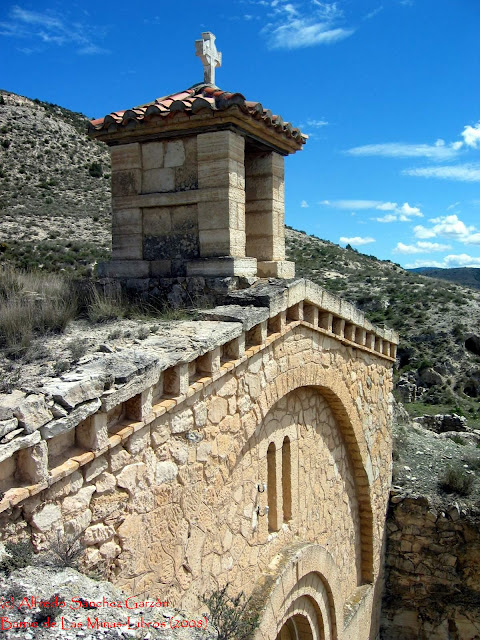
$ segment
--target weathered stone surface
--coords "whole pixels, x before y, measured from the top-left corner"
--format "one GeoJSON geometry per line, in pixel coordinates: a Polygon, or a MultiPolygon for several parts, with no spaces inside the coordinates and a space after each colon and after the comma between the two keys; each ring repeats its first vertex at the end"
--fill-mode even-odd
{"type": "Polygon", "coordinates": [[[41,428],[42,437],[47,440],[52,438],[58,435],[69,431],[76,427],[80,422],[96,412],[101,407],[101,402],[98,398],[76,407],[68,416],[54,420],[45,426],[41,428]]]}
{"type": "Polygon", "coordinates": [[[10,417],[10,418],[0,421],[0,439],[6,435],[17,429],[18,425],[18,421],[16,417],[10,417]]]}
{"type": "Polygon", "coordinates": [[[135,463],[126,466],[121,472],[117,474],[116,478],[118,486],[126,489],[131,494],[133,494],[141,482],[146,469],[145,463],[135,463]]]}
{"type": "Polygon", "coordinates": [[[45,392],[51,395],[56,402],[68,409],[72,409],[78,405],[85,402],[101,396],[104,390],[107,376],[90,371],[83,371],[79,372],[73,372],[62,376],[61,380],[45,385],[45,392]]]}
{"type": "Polygon", "coordinates": [[[176,478],[178,473],[178,469],[177,465],[169,461],[157,463],[156,468],[155,481],[157,485],[170,482],[176,478]]]}
{"type": "Polygon", "coordinates": [[[18,475],[25,480],[34,484],[45,481],[48,476],[48,448],[46,442],[42,441],[27,450],[24,449],[19,452],[17,460],[18,475]]]}
{"type": "Polygon", "coordinates": [[[15,430],[11,431],[6,435],[4,436],[0,442],[0,444],[5,444],[11,441],[17,437],[17,436],[25,434],[25,431],[23,427],[19,427],[21,428],[16,428],[15,430]]]}
{"type": "Polygon", "coordinates": [[[31,433],[45,424],[53,418],[53,415],[47,406],[43,395],[39,394],[31,394],[21,400],[18,406],[14,411],[20,425],[25,429],[26,433],[31,433]]]}
{"type": "Polygon", "coordinates": [[[219,306],[212,309],[204,310],[199,310],[200,316],[206,320],[228,321],[233,322],[240,322],[244,330],[248,330],[263,321],[268,319],[269,315],[269,309],[260,307],[249,306],[243,307],[239,305],[225,305],[219,306]]]}
{"type": "Polygon", "coordinates": [[[0,420],[6,420],[11,418],[15,415],[15,411],[18,407],[21,402],[25,399],[26,395],[25,393],[19,390],[15,390],[8,394],[0,394],[0,420]]]}
{"type": "Polygon", "coordinates": [[[87,483],[95,478],[105,471],[108,467],[108,462],[106,458],[102,456],[93,460],[93,461],[84,467],[84,476],[87,483]]]}
{"type": "Polygon", "coordinates": [[[88,527],[92,520],[92,512],[90,509],[86,509],[74,517],[67,519],[64,525],[65,534],[71,539],[74,539],[81,535],[82,532],[88,527]]]}
{"type": "Polygon", "coordinates": [[[84,541],[86,545],[91,545],[100,544],[105,542],[109,540],[113,537],[115,533],[115,529],[111,526],[106,526],[101,523],[94,525],[89,527],[85,532],[84,537],[84,541]]]}
{"type": "Polygon", "coordinates": [[[0,445],[0,462],[1,462],[12,456],[15,452],[33,446],[40,442],[41,436],[39,430],[32,433],[23,437],[18,437],[5,444],[0,445]]]}
{"type": "Polygon", "coordinates": [[[144,354],[136,351],[123,352],[122,357],[112,354],[104,365],[109,367],[112,374],[115,380],[117,387],[106,392],[102,397],[102,407],[103,411],[108,412],[117,405],[144,391],[148,387],[154,385],[159,379],[161,371],[166,368],[166,364],[160,359],[149,353],[144,354]],[[124,361],[127,365],[122,369],[124,361]]]}
{"type": "Polygon", "coordinates": [[[122,551],[121,547],[112,541],[104,543],[100,546],[99,551],[102,556],[107,559],[111,560],[118,556],[122,551]]]}
{"type": "Polygon", "coordinates": [[[164,164],[165,167],[177,167],[182,165],[185,161],[185,153],[184,142],[181,140],[174,141],[166,142],[166,150],[164,164]]]}
{"type": "Polygon", "coordinates": [[[116,485],[116,479],[114,475],[105,472],[96,479],[95,485],[97,494],[101,495],[107,493],[111,493],[115,489],[116,485]]]}
{"type": "Polygon", "coordinates": [[[62,513],[67,516],[70,516],[84,510],[89,506],[92,496],[95,492],[95,486],[89,486],[83,488],[74,495],[65,498],[62,505],[62,513]]]}
{"type": "Polygon", "coordinates": [[[172,434],[180,433],[188,431],[193,429],[194,423],[193,413],[191,409],[184,409],[184,410],[175,414],[171,419],[171,430],[172,434]]]}
{"type": "Polygon", "coordinates": [[[38,530],[42,532],[48,532],[53,526],[58,524],[61,520],[62,514],[60,508],[54,504],[47,504],[33,515],[31,519],[31,524],[38,530]]]}

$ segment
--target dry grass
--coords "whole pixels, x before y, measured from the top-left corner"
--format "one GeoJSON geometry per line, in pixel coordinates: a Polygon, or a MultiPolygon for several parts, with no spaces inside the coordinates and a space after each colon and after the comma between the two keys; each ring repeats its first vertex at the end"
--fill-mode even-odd
{"type": "Polygon", "coordinates": [[[77,310],[77,297],[69,280],[59,275],[40,272],[23,272],[8,266],[0,267],[0,345],[4,347],[8,355],[13,356],[24,353],[29,346],[34,336],[63,331],[70,320],[75,317],[77,310]]]}
{"type": "Polygon", "coordinates": [[[126,317],[129,315],[130,307],[129,303],[126,299],[119,287],[113,286],[106,287],[100,291],[93,284],[87,296],[86,306],[88,319],[94,323],[99,323],[126,317]]]}

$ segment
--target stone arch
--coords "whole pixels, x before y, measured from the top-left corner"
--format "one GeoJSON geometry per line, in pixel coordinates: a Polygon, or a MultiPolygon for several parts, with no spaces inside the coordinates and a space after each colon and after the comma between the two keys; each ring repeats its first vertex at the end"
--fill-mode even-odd
{"type": "Polygon", "coordinates": [[[341,640],[341,626],[338,615],[344,610],[337,570],[332,556],[323,548],[317,545],[308,543],[297,543],[286,548],[272,560],[267,571],[256,586],[252,595],[252,604],[260,612],[260,623],[253,640],[288,640],[294,628],[297,632],[294,640],[341,640]]]}
{"type": "MultiPolygon", "coordinates": [[[[371,497],[372,467],[364,439],[362,424],[348,388],[333,372],[316,363],[308,364],[280,374],[262,391],[256,401],[261,414],[261,421],[265,420],[268,413],[276,403],[289,393],[303,387],[315,388],[326,401],[335,417],[351,461],[353,471],[360,518],[361,554],[361,582],[370,584],[374,579],[373,556],[373,517],[371,497]]],[[[250,423],[246,430],[246,443],[253,436],[259,425],[250,423]]]]}

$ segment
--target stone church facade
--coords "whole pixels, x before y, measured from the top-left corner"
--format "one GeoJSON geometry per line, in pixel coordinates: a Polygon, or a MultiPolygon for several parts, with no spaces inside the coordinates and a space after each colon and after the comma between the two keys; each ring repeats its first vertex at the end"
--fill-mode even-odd
{"type": "Polygon", "coordinates": [[[299,131],[258,104],[206,84],[125,112],[117,112],[91,124],[91,134],[112,146],[113,258],[103,271],[146,293],[169,287],[206,287],[217,296],[217,306],[202,312],[202,320],[166,326],[163,335],[150,337],[128,352],[107,355],[44,386],[39,394],[11,394],[9,419],[24,427],[25,433],[0,447],[0,515],[5,538],[26,530],[40,548],[59,530],[66,536],[82,536],[87,566],[108,565],[112,581],[132,594],[159,598],[191,612],[200,609],[202,596],[229,582],[231,593],[246,592],[261,613],[257,639],[374,640],[378,634],[385,518],[391,477],[391,385],[398,338],[394,332],[372,326],[360,311],[308,281],[294,278],[294,265],[284,259],[283,156],[300,149],[305,140],[299,131]],[[52,405],[62,406],[65,416],[53,416],[52,405]]]}

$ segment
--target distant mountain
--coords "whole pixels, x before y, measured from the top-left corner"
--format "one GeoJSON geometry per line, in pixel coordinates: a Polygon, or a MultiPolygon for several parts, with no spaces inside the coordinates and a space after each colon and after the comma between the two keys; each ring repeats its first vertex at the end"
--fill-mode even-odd
{"type": "Polygon", "coordinates": [[[468,287],[480,289],[480,268],[467,267],[455,268],[445,268],[423,267],[408,270],[428,277],[437,278],[450,281],[468,287]]]}

